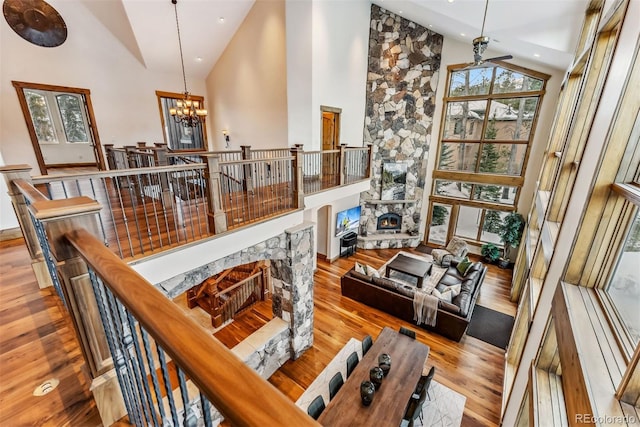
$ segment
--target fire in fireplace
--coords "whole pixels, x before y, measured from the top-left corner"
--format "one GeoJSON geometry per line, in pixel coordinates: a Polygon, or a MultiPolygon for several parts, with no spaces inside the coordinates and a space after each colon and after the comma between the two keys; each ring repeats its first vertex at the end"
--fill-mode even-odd
{"type": "Polygon", "coordinates": [[[378,218],[377,225],[377,230],[390,231],[397,231],[401,230],[402,221],[402,217],[395,213],[385,213],[378,218]]]}

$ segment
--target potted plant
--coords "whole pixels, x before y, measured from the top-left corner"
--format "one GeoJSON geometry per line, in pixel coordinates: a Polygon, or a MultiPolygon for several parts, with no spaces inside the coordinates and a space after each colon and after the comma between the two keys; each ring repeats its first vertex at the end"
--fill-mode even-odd
{"type": "Polygon", "coordinates": [[[509,254],[511,249],[519,246],[525,223],[524,218],[518,212],[510,212],[503,220],[501,230],[500,228],[499,235],[501,240],[504,245],[503,252],[503,256],[497,261],[500,268],[507,268],[510,263],[509,254]]]}
{"type": "Polygon", "coordinates": [[[481,246],[481,253],[487,263],[495,263],[500,257],[500,251],[499,247],[492,243],[488,243],[481,246]]]}

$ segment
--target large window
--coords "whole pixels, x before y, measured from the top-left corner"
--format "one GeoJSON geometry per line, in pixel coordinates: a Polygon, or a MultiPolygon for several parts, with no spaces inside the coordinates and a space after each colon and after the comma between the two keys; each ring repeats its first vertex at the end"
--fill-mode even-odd
{"type": "Polygon", "coordinates": [[[471,242],[487,242],[500,243],[496,233],[506,212],[515,209],[524,179],[526,164],[548,75],[514,66],[502,64],[493,67],[467,68],[461,65],[449,67],[449,74],[447,94],[444,99],[444,116],[430,202],[430,222],[427,240],[433,244],[443,244],[455,235],[471,242]],[[439,220],[443,215],[442,205],[449,205],[447,220],[447,235],[443,236],[443,228],[439,220]]]}
{"type": "Polygon", "coordinates": [[[81,94],[50,91],[29,88],[24,90],[24,94],[31,118],[39,143],[90,143],[87,116],[83,98],[81,94]]]}
{"type": "Polygon", "coordinates": [[[625,328],[634,347],[640,342],[640,316],[637,311],[640,305],[640,280],[639,275],[640,255],[640,215],[637,211],[635,217],[630,227],[624,244],[622,250],[619,255],[617,264],[610,281],[606,288],[606,292],[616,309],[618,315],[625,328]]]}

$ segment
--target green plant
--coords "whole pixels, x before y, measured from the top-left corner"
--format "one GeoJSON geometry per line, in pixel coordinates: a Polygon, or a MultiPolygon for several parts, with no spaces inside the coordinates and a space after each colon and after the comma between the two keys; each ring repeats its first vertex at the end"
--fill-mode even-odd
{"type": "Polygon", "coordinates": [[[495,262],[500,256],[500,250],[495,244],[491,243],[486,243],[488,244],[484,244],[481,248],[481,253],[484,258],[491,262],[495,262]]]}
{"type": "Polygon", "coordinates": [[[500,238],[504,246],[503,258],[508,259],[508,253],[511,248],[516,248],[519,246],[525,223],[524,218],[518,212],[510,212],[503,220],[502,227],[499,233],[500,238]]]}

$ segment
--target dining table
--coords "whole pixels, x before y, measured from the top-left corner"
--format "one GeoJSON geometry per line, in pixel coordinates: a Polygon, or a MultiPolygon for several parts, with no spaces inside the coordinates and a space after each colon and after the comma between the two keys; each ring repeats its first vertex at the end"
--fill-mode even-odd
{"type": "Polygon", "coordinates": [[[366,354],[365,354],[339,391],[328,404],[318,419],[319,423],[324,426],[394,426],[400,425],[411,397],[423,371],[424,365],[429,353],[429,347],[415,339],[401,333],[389,327],[384,327],[366,354]],[[369,406],[365,406],[362,402],[360,394],[360,386],[363,381],[370,379],[369,374],[371,368],[378,366],[378,356],[384,353],[388,354],[391,358],[391,367],[379,388],[375,392],[373,399],[369,406]]]}

